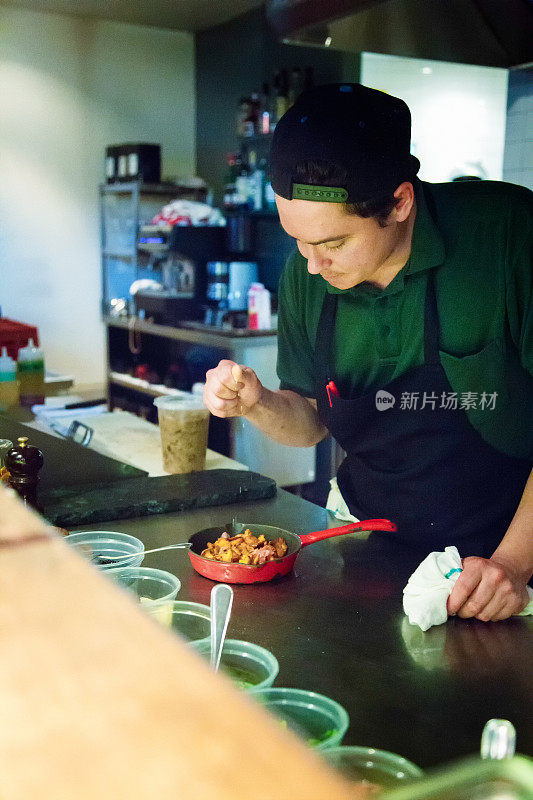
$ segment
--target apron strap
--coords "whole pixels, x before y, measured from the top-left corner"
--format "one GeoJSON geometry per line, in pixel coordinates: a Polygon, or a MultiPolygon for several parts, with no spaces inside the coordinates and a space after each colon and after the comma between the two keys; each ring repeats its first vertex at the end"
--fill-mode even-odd
{"type": "Polygon", "coordinates": [[[334,333],[338,300],[338,295],[326,291],[317,328],[315,348],[315,374],[316,378],[315,397],[318,399],[321,393],[325,391],[325,387],[334,376],[330,372],[332,366],[335,362],[333,356],[334,333]]]}

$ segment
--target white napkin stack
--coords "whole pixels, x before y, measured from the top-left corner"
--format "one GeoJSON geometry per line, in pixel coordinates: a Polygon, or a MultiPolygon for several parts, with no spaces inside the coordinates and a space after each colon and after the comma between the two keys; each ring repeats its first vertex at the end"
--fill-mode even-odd
{"type": "MultiPolygon", "coordinates": [[[[447,621],[447,600],[462,569],[462,563],[458,550],[454,545],[445,548],[444,552],[432,552],[424,559],[411,576],[403,591],[403,604],[404,612],[408,616],[410,624],[419,626],[424,632],[434,625],[439,625],[447,621]]],[[[533,614],[533,590],[527,586],[530,602],[520,615],[533,614]]]]}

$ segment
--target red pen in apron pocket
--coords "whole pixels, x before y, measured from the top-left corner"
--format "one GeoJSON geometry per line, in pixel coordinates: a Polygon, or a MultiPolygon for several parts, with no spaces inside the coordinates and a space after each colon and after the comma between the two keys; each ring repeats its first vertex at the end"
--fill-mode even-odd
{"type": "Polygon", "coordinates": [[[333,380],[330,380],[326,387],[330,409],[333,405],[332,400],[332,395],[337,398],[341,396],[333,380]]]}

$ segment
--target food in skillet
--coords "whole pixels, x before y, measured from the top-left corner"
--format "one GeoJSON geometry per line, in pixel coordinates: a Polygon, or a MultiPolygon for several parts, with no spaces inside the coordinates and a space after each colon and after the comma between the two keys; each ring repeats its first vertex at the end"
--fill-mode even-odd
{"type": "Polygon", "coordinates": [[[238,563],[250,565],[260,565],[272,560],[283,557],[287,551],[287,543],[281,536],[271,541],[267,541],[264,535],[255,536],[248,528],[243,533],[230,537],[226,531],[214,542],[209,542],[200,555],[206,558],[227,563],[238,563]]]}

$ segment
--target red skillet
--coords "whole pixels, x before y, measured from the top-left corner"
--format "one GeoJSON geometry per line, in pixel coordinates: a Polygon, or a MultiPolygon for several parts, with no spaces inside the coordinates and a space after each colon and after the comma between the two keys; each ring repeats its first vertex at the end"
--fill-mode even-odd
{"type": "Polygon", "coordinates": [[[303,535],[298,534],[277,527],[252,523],[248,524],[238,523],[205,529],[193,535],[189,540],[191,547],[189,557],[195,570],[202,575],[216,582],[235,583],[249,583],[270,581],[275,577],[285,575],[291,571],[297,556],[302,547],[324,539],[354,532],[371,530],[392,532],[396,531],[396,525],[385,519],[373,519],[303,535]],[[289,549],[284,557],[259,565],[249,565],[216,561],[201,556],[201,552],[206,548],[208,542],[214,542],[225,530],[231,537],[242,532],[248,527],[254,535],[263,534],[268,542],[281,536],[285,540],[289,549]]]}

